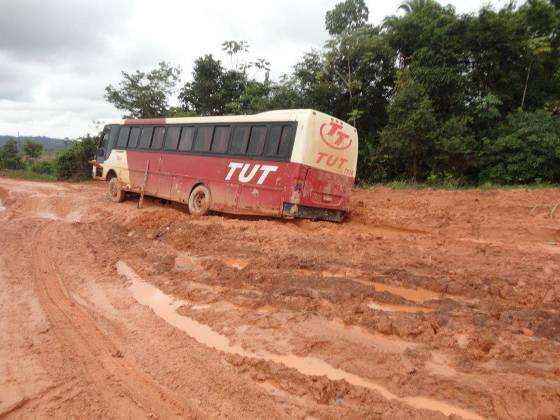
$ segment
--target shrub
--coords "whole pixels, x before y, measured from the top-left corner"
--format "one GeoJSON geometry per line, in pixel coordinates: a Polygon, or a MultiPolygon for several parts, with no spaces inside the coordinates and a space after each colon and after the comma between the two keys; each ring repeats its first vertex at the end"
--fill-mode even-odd
{"type": "Polygon", "coordinates": [[[480,177],[481,182],[492,182],[502,184],[526,184],[536,182],[547,182],[558,183],[560,179],[560,120],[549,112],[542,110],[532,112],[518,111],[509,115],[504,123],[499,126],[494,139],[484,139],[481,159],[483,167],[480,177]]]}
{"type": "Polygon", "coordinates": [[[9,140],[5,145],[0,148],[0,169],[9,169],[13,170],[22,169],[24,166],[18,153],[17,144],[15,140],[9,140]]]}
{"type": "Polygon", "coordinates": [[[35,162],[31,163],[29,169],[33,172],[44,175],[55,175],[57,171],[56,161],[41,161],[39,162],[35,162]]]}
{"type": "Polygon", "coordinates": [[[62,180],[84,180],[91,177],[91,164],[88,162],[94,158],[97,147],[97,143],[96,139],[88,135],[87,136],[78,140],[73,146],[59,154],[56,161],[56,167],[57,177],[62,180]]]}

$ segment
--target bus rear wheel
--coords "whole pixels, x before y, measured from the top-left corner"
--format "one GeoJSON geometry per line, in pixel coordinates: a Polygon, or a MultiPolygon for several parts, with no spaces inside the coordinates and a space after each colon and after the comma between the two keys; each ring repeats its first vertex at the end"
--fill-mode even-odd
{"type": "Polygon", "coordinates": [[[209,189],[203,185],[199,185],[193,189],[190,195],[188,203],[188,207],[190,214],[197,216],[202,216],[208,213],[211,203],[211,197],[209,189]]]}
{"type": "Polygon", "coordinates": [[[114,177],[110,179],[108,186],[108,194],[111,201],[116,202],[120,202],[124,201],[125,197],[125,192],[122,188],[119,181],[118,181],[117,177],[114,177]]]}

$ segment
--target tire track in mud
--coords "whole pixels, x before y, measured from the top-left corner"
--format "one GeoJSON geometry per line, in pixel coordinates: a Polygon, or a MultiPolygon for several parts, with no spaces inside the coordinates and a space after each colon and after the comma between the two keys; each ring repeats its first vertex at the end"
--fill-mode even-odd
{"type": "Polygon", "coordinates": [[[104,406],[112,413],[127,413],[131,417],[156,415],[163,418],[190,417],[197,416],[194,411],[179,401],[172,392],[158,384],[149,376],[141,371],[132,360],[128,360],[98,327],[87,311],[71,298],[58,268],[52,239],[61,235],[61,223],[52,222],[43,224],[28,236],[28,243],[32,244],[30,254],[34,262],[33,280],[35,291],[55,334],[65,350],[69,352],[67,359],[74,369],[82,374],[86,382],[94,385],[94,390],[104,402],[104,406]]]}
{"type": "Polygon", "coordinates": [[[362,377],[335,367],[320,359],[309,356],[304,357],[291,354],[281,355],[263,350],[256,352],[244,350],[240,345],[231,345],[227,337],[218,333],[208,326],[178,313],[177,309],[187,303],[176,299],[162,292],[161,290],[140,278],[131,267],[123,261],[118,261],[117,266],[117,271],[131,282],[129,288],[134,297],[139,303],[152,309],[154,313],[176,328],[183,331],[200,343],[219,351],[230,354],[282,364],[287,367],[309,376],[326,376],[330,381],[344,380],[352,385],[366,388],[378,393],[387,400],[401,402],[413,408],[438,411],[446,415],[456,415],[469,419],[479,420],[483,418],[472,411],[458,407],[440,400],[421,396],[398,397],[383,386],[362,377]]]}

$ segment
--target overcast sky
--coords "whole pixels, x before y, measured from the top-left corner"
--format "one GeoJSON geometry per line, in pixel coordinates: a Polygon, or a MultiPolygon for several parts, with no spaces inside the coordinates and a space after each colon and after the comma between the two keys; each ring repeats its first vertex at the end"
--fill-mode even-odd
{"type": "MultiPolygon", "coordinates": [[[[250,58],[262,57],[270,60],[273,79],[289,71],[305,51],[321,47],[327,37],[324,27],[324,14],[336,4],[338,0],[157,0],[0,0],[0,134],[42,135],[73,138],[95,130],[93,120],[104,121],[121,118],[121,113],[103,100],[104,88],[109,83],[118,84],[121,71],[148,70],[163,60],[182,67],[182,82],[190,79],[193,61],[203,54],[212,53],[228,63],[219,46],[225,40],[246,40],[250,46],[250,58]]],[[[395,14],[402,0],[368,1],[371,22],[378,23],[387,15],[395,14]]],[[[485,0],[450,0],[459,13],[474,12],[489,2],[485,0]]],[[[491,3],[495,8],[503,5],[505,0],[495,0],[491,3]]]]}

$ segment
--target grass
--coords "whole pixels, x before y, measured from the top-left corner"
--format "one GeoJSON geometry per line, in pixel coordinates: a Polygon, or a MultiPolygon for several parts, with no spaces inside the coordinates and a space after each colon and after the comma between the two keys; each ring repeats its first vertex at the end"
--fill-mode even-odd
{"type": "Polygon", "coordinates": [[[30,180],[35,181],[57,181],[57,176],[50,174],[43,174],[32,171],[28,169],[9,170],[5,169],[0,171],[0,176],[9,178],[30,180]]]}
{"type": "Polygon", "coordinates": [[[377,187],[383,187],[397,190],[404,189],[408,189],[421,190],[425,189],[446,190],[454,191],[455,190],[474,190],[472,189],[489,190],[497,189],[504,190],[514,190],[521,189],[532,190],[537,189],[560,188],[560,184],[544,183],[522,184],[515,184],[509,185],[488,183],[489,182],[478,185],[461,184],[450,182],[446,182],[438,184],[428,183],[423,182],[415,183],[408,181],[397,180],[384,183],[358,183],[357,187],[367,189],[377,187]]]}

